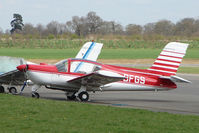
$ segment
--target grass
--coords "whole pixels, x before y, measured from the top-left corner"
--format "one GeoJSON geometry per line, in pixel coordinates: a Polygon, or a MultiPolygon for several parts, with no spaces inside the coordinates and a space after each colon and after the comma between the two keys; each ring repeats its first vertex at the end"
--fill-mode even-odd
{"type": "Polygon", "coordinates": [[[199,74],[199,67],[180,67],[178,71],[178,73],[184,73],[195,74],[199,74]]]}
{"type": "MultiPolygon", "coordinates": [[[[5,56],[22,57],[26,59],[61,59],[75,57],[78,52],[80,49],[37,49],[29,49],[11,48],[1,48],[0,51],[0,56],[5,56]]],[[[146,58],[148,59],[153,58],[155,59],[160,54],[161,50],[162,49],[102,49],[102,51],[99,57],[99,59],[142,59],[146,58]]],[[[197,49],[188,49],[187,54],[185,57],[187,59],[199,59],[199,50],[197,49]]]]}
{"type": "Polygon", "coordinates": [[[5,94],[0,94],[0,128],[1,132],[19,133],[36,132],[62,132],[85,133],[104,133],[125,133],[129,132],[142,133],[150,132],[157,133],[175,133],[180,132],[193,133],[199,131],[199,116],[185,115],[174,114],[164,113],[160,113],[137,109],[120,108],[107,106],[97,105],[93,105],[85,103],[73,102],[60,101],[56,101],[41,99],[35,99],[5,94]]]}

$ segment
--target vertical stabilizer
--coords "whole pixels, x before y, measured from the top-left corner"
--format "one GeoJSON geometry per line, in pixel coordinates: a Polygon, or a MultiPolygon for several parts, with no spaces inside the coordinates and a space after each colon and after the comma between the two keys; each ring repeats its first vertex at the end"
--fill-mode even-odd
{"type": "Polygon", "coordinates": [[[176,42],[170,42],[165,46],[163,50],[155,61],[153,65],[147,70],[153,71],[153,72],[158,74],[167,76],[176,75],[176,73],[181,63],[184,56],[185,56],[186,52],[187,49],[189,44],[176,42]]]}

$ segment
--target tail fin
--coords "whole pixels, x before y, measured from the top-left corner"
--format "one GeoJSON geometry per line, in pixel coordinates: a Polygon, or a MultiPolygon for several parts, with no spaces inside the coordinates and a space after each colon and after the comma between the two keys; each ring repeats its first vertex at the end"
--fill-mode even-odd
{"type": "Polygon", "coordinates": [[[153,71],[155,73],[160,74],[166,76],[176,75],[176,73],[182,61],[183,57],[184,57],[189,44],[176,42],[170,42],[165,46],[163,50],[155,61],[153,65],[147,70],[153,71]]]}

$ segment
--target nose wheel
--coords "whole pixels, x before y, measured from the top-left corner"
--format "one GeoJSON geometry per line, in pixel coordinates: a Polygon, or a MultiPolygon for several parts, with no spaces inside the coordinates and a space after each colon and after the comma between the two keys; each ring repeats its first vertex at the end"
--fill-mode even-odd
{"type": "Polygon", "coordinates": [[[89,96],[88,92],[84,91],[80,93],[79,94],[78,96],[81,101],[88,101],[89,97],[89,96]]]}

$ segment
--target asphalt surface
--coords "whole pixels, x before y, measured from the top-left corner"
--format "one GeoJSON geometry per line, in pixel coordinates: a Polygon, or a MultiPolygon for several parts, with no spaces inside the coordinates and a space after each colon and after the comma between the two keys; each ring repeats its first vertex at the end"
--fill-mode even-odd
{"type": "MultiPolygon", "coordinates": [[[[188,114],[192,114],[199,115],[199,75],[189,74],[179,74],[177,75],[181,77],[191,81],[193,83],[189,84],[178,84],[178,88],[174,90],[169,91],[149,92],[143,92],[145,91],[138,92],[130,91],[132,92],[127,91],[113,92],[103,92],[89,93],[90,95],[90,99],[88,103],[95,104],[100,104],[104,105],[121,107],[134,108],[145,109],[157,112],[166,112],[173,113],[188,114]]],[[[38,90],[38,94],[39,93],[41,98],[49,99],[54,100],[60,100],[65,101],[67,100],[65,94],[61,91],[49,90],[43,87],[38,90]]],[[[31,96],[31,87],[27,87],[24,91],[23,96],[31,96]]]]}

